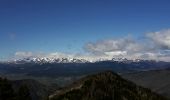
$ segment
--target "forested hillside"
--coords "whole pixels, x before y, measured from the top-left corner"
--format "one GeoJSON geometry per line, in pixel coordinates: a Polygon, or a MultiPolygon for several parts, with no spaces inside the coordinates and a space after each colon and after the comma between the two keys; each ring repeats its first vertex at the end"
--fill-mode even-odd
{"type": "Polygon", "coordinates": [[[0,100],[31,100],[30,92],[27,86],[25,85],[19,86],[21,87],[17,90],[19,91],[15,91],[12,87],[12,84],[9,80],[1,78],[0,79],[0,100]]]}
{"type": "Polygon", "coordinates": [[[90,76],[88,76],[85,78],[74,84],[70,87],[66,89],[59,91],[55,94],[51,96],[51,100],[167,100],[167,99],[155,93],[148,89],[138,86],[133,83],[122,78],[118,75],[112,72],[108,71],[106,72],[105,72],[90,76]]]}

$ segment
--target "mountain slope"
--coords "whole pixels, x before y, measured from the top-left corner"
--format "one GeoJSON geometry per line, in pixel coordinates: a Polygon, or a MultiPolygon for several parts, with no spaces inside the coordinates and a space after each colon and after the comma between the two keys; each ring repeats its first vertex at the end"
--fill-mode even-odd
{"type": "Polygon", "coordinates": [[[30,92],[27,86],[23,85],[22,84],[19,88],[18,86],[18,90],[16,90],[13,88],[12,87],[12,82],[6,79],[0,78],[0,100],[32,100],[30,94],[30,92]]]}
{"type": "Polygon", "coordinates": [[[148,71],[138,72],[126,74],[123,74],[122,77],[124,77],[126,79],[130,80],[135,83],[144,87],[150,88],[153,91],[169,98],[170,98],[170,69],[164,69],[162,70],[156,70],[148,71]]]}
{"type": "Polygon", "coordinates": [[[157,94],[152,92],[148,89],[138,86],[133,83],[122,78],[118,75],[112,72],[108,71],[106,72],[101,73],[94,75],[88,76],[77,82],[68,88],[58,91],[54,94],[50,96],[50,99],[53,100],[168,100],[163,97],[157,94]]]}
{"type": "Polygon", "coordinates": [[[31,79],[15,80],[8,80],[5,78],[1,78],[0,76],[0,100],[23,100],[26,96],[30,98],[28,99],[28,98],[24,100],[49,100],[48,99],[48,95],[53,92],[55,91],[53,90],[57,88],[55,87],[48,86],[48,87],[42,84],[37,81],[31,79]],[[21,98],[22,96],[22,99],[19,99],[21,98]]]}
{"type": "Polygon", "coordinates": [[[48,96],[49,93],[47,92],[49,92],[47,86],[44,85],[34,80],[30,79],[22,79],[24,80],[19,80],[11,81],[12,85],[15,90],[16,90],[20,89],[18,88],[24,85],[25,86],[27,86],[30,92],[30,97],[31,95],[32,100],[47,100],[48,96]]]}

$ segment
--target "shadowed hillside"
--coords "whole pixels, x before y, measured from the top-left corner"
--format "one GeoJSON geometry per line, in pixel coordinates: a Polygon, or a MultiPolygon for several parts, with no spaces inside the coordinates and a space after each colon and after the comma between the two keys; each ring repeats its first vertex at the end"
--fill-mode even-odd
{"type": "Polygon", "coordinates": [[[55,87],[48,87],[34,80],[28,79],[20,80],[16,80],[14,81],[8,80],[4,78],[0,78],[0,100],[48,100],[48,95],[54,91],[55,87]]]}
{"type": "Polygon", "coordinates": [[[101,73],[94,75],[88,76],[70,86],[69,88],[66,88],[62,90],[58,91],[54,94],[50,96],[51,100],[167,100],[167,99],[157,94],[152,92],[148,89],[138,86],[133,83],[122,78],[118,75],[112,72],[108,71],[106,72],[101,73]]]}
{"type": "Polygon", "coordinates": [[[25,79],[23,80],[18,80],[12,81],[12,85],[15,90],[17,91],[18,90],[20,86],[24,85],[27,86],[30,92],[30,97],[31,95],[32,100],[47,100],[48,99],[48,95],[50,92],[48,87],[34,80],[30,79],[25,79]]]}
{"type": "Polygon", "coordinates": [[[163,69],[165,70],[160,70],[144,71],[138,72],[126,74],[123,74],[122,77],[124,77],[124,78],[129,80],[135,83],[144,87],[149,88],[153,91],[169,98],[170,98],[170,69],[163,69]]]}
{"type": "Polygon", "coordinates": [[[17,91],[15,91],[12,87],[12,83],[6,79],[4,79],[0,78],[0,100],[32,100],[31,97],[29,89],[26,85],[21,85],[20,88],[19,86],[17,91]]]}

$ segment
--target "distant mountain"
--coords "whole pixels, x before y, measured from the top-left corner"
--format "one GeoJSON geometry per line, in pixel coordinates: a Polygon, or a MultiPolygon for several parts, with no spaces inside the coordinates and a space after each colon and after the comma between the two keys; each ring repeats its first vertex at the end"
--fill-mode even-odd
{"type": "Polygon", "coordinates": [[[57,91],[52,95],[50,96],[50,100],[167,100],[167,99],[153,92],[152,92],[148,89],[138,86],[133,83],[122,78],[118,75],[112,72],[108,71],[106,72],[100,73],[95,75],[91,75],[86,77],[81,80],[62,90],[58,91],[57,91]]]}
{"type": "Polygon", "coordinates": [[[5,63],[18,64],[33,63],[41,64],[50,63],[92,63],[106,61],[116,62],[125,63],[141,62],[145,62],[148,61],[153,62],[157,62],[153,60],[149,60],[135,59],[131,60],[126,58],[113,58],[109,60],[110,59],[101,59],[101,58],[94,60],[88,60],[77,58],[62,58],[46,57],[36,57],[38,58],[34,57],[29,57],[27,58],[19,59],[7,61],[2,62],[5,63]]]}
{"type": "Polygon", "coordinates": [[[35,76],[55,77],[64,76],[76,76],[85,75],[93,73],[95,73],[107,70],[111,70],[118,73],[122,74],[123,73],[128,73],[142,71],[155,70],[160,69],[164,69],[170,67],[170,62],[166,62],[149,60],[140,60],[138,59],[134,60],[122,59],[102,60],[94,62],[90,62],[82,59],[73,59],[69,60],[65,58],[59,59],[53,59],[48,60],[44,58],[45,59],[27,59],[17,60],[14,62],[10,62],[0,63],[0,74],[6,75],[7,74],[21,74],[35,76]]]}
{"type": "Polygon", "coordinates": [[[29,63],[35,63],[39,64],[52,63],[84,63],[91,62],[84,59],[69,58],[53,58],[43,57],[41,58],[28,58],[18,59],[10,61],[5,62],[8,63],[20,64],[29,63]]]}
{"type": "Polygon", "coordinates": [[[170,69],[168,68],[169,69],[156,70],[144,71],[132,73],[124,74],[122,74],[122,78],[123,77],[126,79],[130,80],[135,83],[144,87],[150,88],[153,91],[169,98],[170,98],[170,69]]]}

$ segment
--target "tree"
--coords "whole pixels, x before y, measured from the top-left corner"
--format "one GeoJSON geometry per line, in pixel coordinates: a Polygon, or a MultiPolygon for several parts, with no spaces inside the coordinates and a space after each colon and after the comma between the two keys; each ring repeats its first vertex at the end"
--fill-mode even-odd
{"type": "Polygon", "coordinates": [[[14,92],[12,88],[12,86],[8,80],[6,79],[4,79],[0,78],[0,100],[14,100],[15,96],[14,92]]]}
{"type": "Polygon", "coordinates": [[[19,88],[18,93],[18,100],[31,100],[31,98],[29,90],[27,86],[25,85],[23,85],[19,88]]]}

